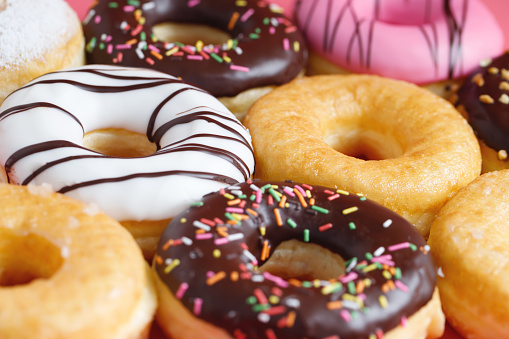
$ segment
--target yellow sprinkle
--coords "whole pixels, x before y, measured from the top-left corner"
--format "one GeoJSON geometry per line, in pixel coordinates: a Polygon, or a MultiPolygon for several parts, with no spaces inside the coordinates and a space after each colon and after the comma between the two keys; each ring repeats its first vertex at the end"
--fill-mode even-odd
{"type": "Polygon", "coordinates": [[[188,220],[184,217],[180,219],[181,224],[182,223],[184,223],[188,220]]]}
{"type": "Polygon", "coordinates": [[[235,196],[229,193],[225,193],[223,196],[226,198],[231,200],[235,199],[235,196]]]}
{"type": "Polygon", "coordinates": [[[344,215],[346,215],[357,211],[358,209],[358,207],[354,206],[343,210],[342,213],[344,215]]]}
{"type": "Polygon", "coordinates": [[[174,47],[166,52],[165,54],[166,56],[170,56],[179,51],[179,47],[177,46],[174,47]]]}
{"type": "Polygon", "coordinates": [[[263,226],[259,228],[260,231],[260,235],[265,236],[266,232],[266,226],[263,226]]]}
{"type": "Polygon", "coordinates": [[[213,257],[216,258],[220,258],[221,256],[221,251],[219,249],[215,249],[213,252],[213,257]]]}
{"type": "Polygon", "coordinates": [[[164,270],[164,273],[167,274],[169,273],[176,267],[180,264],[180,260],[178,259],[174,259],[176,260],[172,260],[172,261],[169,265],[168,264],[164,270]]]}
{"type": "Polygon", "coordinates": [[[201,52],[203,48],[204,45],[203,41],[199,40],[196,43],[195,47],[196,47],[197,52],[201,52]]]}
{"type": "Polygon", "coordinates": [[[311,198],[312,195],[311,194],[310,190],[306,190],[306,194],[307,198],[311,198]]]}
{"type": "Polygon", "coordinates": [[[280,299],[279,297],[275,295],[270,295],[268,299],[271,304],[275,304],[274,305],[279,303],[280,299]]]}
{"type": "Polygon", "coordinates": [[[228,39],[226,45],[228,50],[232,49],[233,47],[233,41],[232,39],[228,39]]]}
{"type": "Polygon", "coordinates": [[[295,41],[293,45],[294,49],[295,52],[299,52],[300,50],[300,43],[297,41],[295,41]]]}
{"type": "MultiPolygon", "coordinates": [[[[146,18],[144,17],[140,17],[140,19],[138,21],[140,25],[144,25],[146,22],[146,18]]],[[[154,42],[157,42],[158,41],[157,38],[154,38],[154,42]]]]}
{"type": "Polygon", "coordinates": [[[384,277],[385,278],[388,280],[392,278],[392,276],[390,272],[386,270],[385,269],[382,273],[382,274],[384,277]]]}
{"type": "Polygon", "coordinates": [[[494,103],[494,99],[490,96],[486,94],[482,94],[484,95],[480,95],[479,100],[480,98],[480,101],[487,104],[491,104],[494,103]]]}
{"type": "Polygon", "coordinates": [[[231,58],[226,55],[224,55],[223,57],[223,61],[224,60],[226,61],[224,62],[231,63],[231,58]]]}
{"type": "Polygon", "coordinates": [[[369,272],[374,270],[377,269],[377,265],[376,264],[373,264],[369,265],[363,268],[362,271],[365,272],[369,272]]]}
{"type": "Polygon", "coordinates": [[[235,6],[243,7],[247,5],[247,1],[243,0],[237,0],[235,4],[237,5],[235,6]]]}
{"type": "Polygon", "coordinates": [[[382,307],[382,308],[386,308],[388,305],[388,301],[386,297],[384,296],[386,295],[380,295],[379,298],[379,302],[382,307]]]}
{"type": "Polygon", "coordinates": [[[347,195],[351,194],[347,191],[339,189],[337,189],[336,192],[340,194],[347,195]]]}

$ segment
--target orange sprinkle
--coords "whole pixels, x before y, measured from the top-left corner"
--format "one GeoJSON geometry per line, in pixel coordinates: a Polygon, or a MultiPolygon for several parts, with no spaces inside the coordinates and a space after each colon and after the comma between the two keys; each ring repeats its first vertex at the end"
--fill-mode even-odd
{"type": "Polygon", "coordinates": [[[364,280],[361,280],[357,283],[356,288],[356,293],[359,294],[363,293],[365,287],[365,283],[364,280]]]}
{"type": "Polygon", "coordinates": [[[240,16],[241,15],[237,12],[234,12],[231,17],[228,26],[228,30],[232,30],[234,27],[237,21],[240,16]]]}
{"type": "Polygon", "coordinates": [[[155,256],[155,260],[158,265],[162,265],[163,264],[163,260],[161,256],[157,255],[155,256]]]}
{"type": "Polygon", "coordinates": [[[339,300],[335,301],[332,301],[327,303],[326,305],[327,309],[332,310],[338,309],[342,308],[342,302],[339,300]]]}
{"type": "Polygon", "coordinates": [[[275,207],[274,212],[276,218],[276,222],[278,226],[282,226],[283,225],[281,216],[278,208],[276,208],[275,207]]]}
{"type": "Polygon", "coordinates": [[[137,43],[137,39],[135,38],[130,40],[124,43],[127,45],[133,45],[137,43]]]}
{"type": "Polygon", "coordinates": [[[150,53],[159,60],[162,60],[163,58],[163,56],[159,53],[155,51],[152,50],[150,53]]]}
{"type": "Polygon", "coordinates": [[[238,221],[236,220],[227,220],[226,224],[227,223],[229,225],[237,225],[238,221]]]}
{"type": "Polygon", "coordinates": [[[289,328],[293,327],[293,326],[295,322],[296,316],[296,312],[294,311],[290,311],[287,316],[286,326],[289,328]]]}
{"type": "Polygon", "coordinates": [[[269,257],[270,247],[268,241],[269,240],[265,240],[263,244],[263,246],[261,254],[261,260],[264,261],[269,257]]]}
{"type": "Polygon", "coordinates": [[[242,201],[239,199],[233,199],[235,200],[231,200],[227,201],[227,205],[230,206],[236,205],[240,203],[242,201]]]}
{"type": "Polygon", "coordinates": [[[230,274],[230,279],[235,282],[238,281],[239,277],[239,273],[236,271],[232,271],[230,274]]]}
{"type": "Polygon", "coordinates": [[[292,285],[297,287],[301,287],[302,285],[301,281],[298,280],[293,278],[290,278],[288,281],[288,283],[292,285]]]}
{"type": "Polygon", "coordinates": [[[287,200],[287,196],[285,195],[283,195],[280,201],[279,206],[280,208],[284,208],[287,200]]]}
{"type": "Polygon", "coordinates": [[[311,198],[309,202],[309,203],[311,206],[315,205],[315,199],[313,198],[311,198]]]}
{"type": "Polygon", "coordinates": [[[169,239],[163,246],[163,248],[162,246],[163,250],[167,250],[173,243],[174,241],[173,239],[169,239]]]}
{"type": "Polygon", "coordinates": [[[219,281],[225,278],[226,277],[226,273],[223,271],[221,271],[215,274],[215,275],[211,277],[206,280],[206,284],[210,286],[213,285],[219,281]]]}
{"type": "Polygon", "coordinates": [[[300,192],[300,191],[295,188],[294,187],[294,192],[297,196],[302,206],[305,208],[308,206],[304,198],[300,192]]]}
{"type": "Polygon", "coordinates": [[[258,214],[257,212],[252,209],[248,208],[246,208],[246,211],[250,214],[254,216],[257,216],[258,214]]]}

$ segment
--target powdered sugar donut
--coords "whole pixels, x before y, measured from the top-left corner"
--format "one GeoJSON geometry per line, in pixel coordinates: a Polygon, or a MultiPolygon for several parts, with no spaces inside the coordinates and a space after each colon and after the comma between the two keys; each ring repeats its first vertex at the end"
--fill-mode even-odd
{"type": "Polygon", "coordinates": [[[0,162],[5,168],[10,182],[18,184],[50,183],[55,191],[86,202],[94,202],[108,214],[125,225],[142,244],[143,249],[155,248],[158,237],[170,219],[183,208],[207,193],[249,178],[255,167],[250,135],[247,130],[222,104],[209,94],[173,77],[156,71],[114,66],[85,67],[43,75],[10,95],[0,109],[0,162]],[[90,132],[112,129],[134,132],[153,143],[157,150],[144,156],[126,157],[105,155],[84,147],[83,136],[90,132]]]}
{"type": "Polygon", "coordinates": [[[84,65],[84,39],[80,22],[76,14],[64,0],[0,0],[0,105],[9,93],[22,86],[37,77],[45,73],[68,67],[84,65]]]}
{"type": "Polygon", "coordinates": [[[466,76],[481,60],[498,55],[503,52],[504,40],[502,31],[491,11],[479,0],[381,0],[377,1],[355,0],[340,0],[336,1],[318,0],[316,1],[302,1],[298,3],[296,12],[298,24],[307,37],[311,48],[315,54],[311,59],[311,69],[316,73],[324,73],[344,71],[375,74],[425,85],[466,76]],[[326,68],[315,69],[314,66],[321,67],[326,64],[326,68]]]}

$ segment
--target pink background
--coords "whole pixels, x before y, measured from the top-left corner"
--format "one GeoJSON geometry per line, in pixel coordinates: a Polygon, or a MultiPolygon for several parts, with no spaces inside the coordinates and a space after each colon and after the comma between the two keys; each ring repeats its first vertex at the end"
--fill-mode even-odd
{"type": "MultiPolygon", "coordinates": [[[[502,26],[506,39],[505,43],[506,49],[509,49],[509,22],[507,19],[507,13],[509,13],[509,1],[505,0],[483,0],[492,10],[498,21],[502,26]]],[[[80,18],[83,19],[90,5],[95,0],[67,0],[77,12],[80,18]]],[[[269,0],[278,3],[284,7],[287,13],[291,13],[295,0],[269,0]]],[[[447,327],[445,336],[442,339],[459,339],[460,337],[449,327],[447,327]]],[[[155,339],[162,337],[157,327],[154,330],[155,339]]]]}

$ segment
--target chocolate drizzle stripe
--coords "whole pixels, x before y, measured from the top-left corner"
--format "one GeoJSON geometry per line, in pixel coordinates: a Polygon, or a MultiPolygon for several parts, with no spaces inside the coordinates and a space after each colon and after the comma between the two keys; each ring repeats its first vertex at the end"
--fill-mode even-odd
{"type": "Polygon", "coordinates": [[[43,102],[33,102],[35,103],[24,104],[15,106],[8,109],[0,113],[0,121],[12,115],[26,112],[32,109],[42,108],[40,107],[56,109],[63,112],[72,118],[77,123],[81,126],[82,130],[84,130],[81,123],[77,117],[70,112],[58,106],[51,103],[43,102]]]}
{"type": "Polygon", "coordinates": [[[164,171],[152,173],[136,173],[119,177],[98,179],[79,183],[72,185],[64,186],[56,192],[64,194],[74,190],[86,187],[98,185],[102,184],[115,183],[141,178],[152,178],[176,175],[185,176],[215,181],[230,185],[238,184],[238,181],[228,176],[206,172],[202,172],[178,170],[174,170],[170,171],[164,171]]]}

